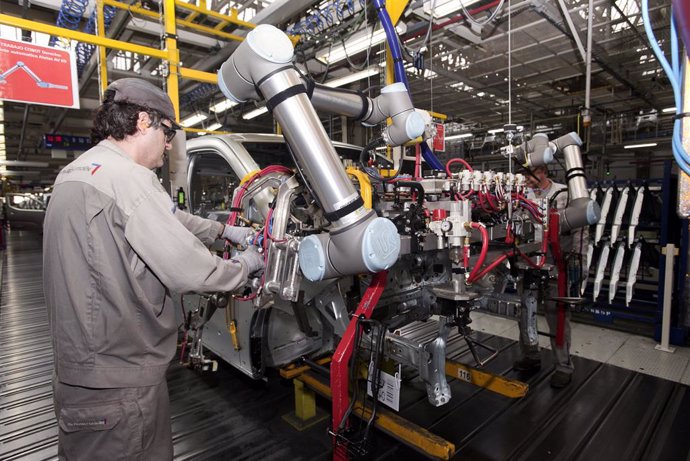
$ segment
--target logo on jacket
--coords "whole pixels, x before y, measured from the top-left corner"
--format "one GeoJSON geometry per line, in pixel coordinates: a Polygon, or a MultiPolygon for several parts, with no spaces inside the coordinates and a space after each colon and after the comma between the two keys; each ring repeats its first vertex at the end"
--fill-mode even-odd
{"type": "Polygon", "coordinates": [[[102,165],[97,163],[91,163],[92,168],[90,170],[91,175],[94,175],[96,172],[102,165]]]}

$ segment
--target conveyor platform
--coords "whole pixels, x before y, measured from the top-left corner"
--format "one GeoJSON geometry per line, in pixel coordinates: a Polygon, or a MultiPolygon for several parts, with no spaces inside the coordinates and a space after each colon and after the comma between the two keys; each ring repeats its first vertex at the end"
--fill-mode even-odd
{"type": "MultiPolygon", "coordinates": [[[[513,340],[474,333],[501,353],[487,365],[486,370],[529,383],[530,390],[526,397],[515,400],[456,380],[451,382],[453,397],[449,404],[436,409],[428,404],[423,384],[408,381],[401,396],[401,416],[453,443],[458,451],[454,459],[483,460],[686,460],[690,451],[690,387],[574,356],[576,371],[572,384],[561,391],[549,387],[550,355],[545,350],[543,370],[530,374],[515,373],[510,367],[518,355],[517,344],[513,340]]],[[[276,374],[267,382],[251,380],[228,366],[221,366],[217,373],[203,377],[173,362],[168,377],[172,406],[173,434],[176,459],[213,460],[269,460],[330,459],[331,447],[325,422],[299,433],[281,419],[293,409],[293,385],[276,374]]],[[[4,257],[0,317],[0,460],[41,460],[57,458],[57,428],[53,411],[51,386],[52,358],[41,278],[41,237],[37,232],[12,230],[4,257]]],[[[375,459],[421,459],[421,455],[382,433],[377,439],[375,459]]],[[[453,339],[448,354],[460,361],[472,363],[463,341],[453,339]]],[[[317,403],[324,411],[330,411],[330,403],[320,398],[317,403]]],[[[418,325],[420,336],[430,326],[418,325]]]]}

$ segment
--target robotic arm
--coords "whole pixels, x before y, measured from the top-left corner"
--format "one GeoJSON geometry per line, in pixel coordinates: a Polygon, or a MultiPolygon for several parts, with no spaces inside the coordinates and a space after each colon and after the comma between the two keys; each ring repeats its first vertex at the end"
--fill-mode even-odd
{"type": "Polygon", "coordinates": [[[536,134],[530,141],[515,149],[518,157],[522,156],[526,167],[536,167],[546,165],[552,162],[557,151],[563,152],[566,166],[566,172],[569,200],[567,208],[559,212],[560,218],[560,232],[564,233],[574,229],[596,224],[599,220],[601,213],[599,205],[589,195],[580,147],[583,143],[576,133],[572,132],[553,141],[549,141],[548,137],[544,134],[536,134]]]}
{"type": "MultiPolygon", "coordinates": [[[[299,250],[299,263],[305,278],[315,281],[365,272],[378,272],[389,268],[397,261],[400,250],[400,238],[394,224],[388,219],[377,217],[374,211],[364,208],[362,200],[349,180],[308,96],[302,77],[291,63],[294,55],[293,45],[283,32],[271,25],[260,25],[248,34],[247,38],[221,67],[218,73],[218,84],[224,95],[235,102],[263,99],[283,130],[286,140],[293,150],[298,164],[323,207],[326,217],[331,223],[330,232],[307,236],[302,240],[299,250]]],[[[382,97],[371,103],[365,114],[366,120],[373,121],[391,116],[395,122],[385,133],[386,140],[397,145],[422,134],[423,126],[398,86],[390,85],[382,97]]],[[[328,104],[330,92],[315,91],[319,105],[328,104]]],[[[357,108],[341,101],[339,107],[344,112],[357,108]]],[[[360,112],[363,112],[364,100],[360,98],[360,112]]]]}

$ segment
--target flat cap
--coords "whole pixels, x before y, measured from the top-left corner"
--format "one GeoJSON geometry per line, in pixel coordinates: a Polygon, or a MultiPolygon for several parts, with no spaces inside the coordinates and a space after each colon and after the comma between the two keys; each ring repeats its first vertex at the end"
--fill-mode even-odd
{"type": "Polygon", "coordinates": [[[123,78],[113,82],[106,88],[106,92],[110,90],[115,91],[114,101],[119,102],[127,102],[144,106],[159,111],[172,122],[174,127],[179,128],[175,121],[175,113],[173,105],[168,95],[159,88],[145,80],[137,78],[123,78]]]}

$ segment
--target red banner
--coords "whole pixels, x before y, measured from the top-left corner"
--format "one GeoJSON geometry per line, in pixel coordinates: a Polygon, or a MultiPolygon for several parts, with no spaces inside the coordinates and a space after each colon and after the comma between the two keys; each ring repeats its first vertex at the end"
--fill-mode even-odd
{"type": "Polygon", "coordinates": [[[436,134],[433,139],[433,150],[437,152],[445,152],[445,129],[444,125],[439,123],[435,125],[436,127],[436,134]]]}
{"type": "Polygon", "coordinates": [[[78,85],[75,60],[71,51],[48,47],[25,42],[0,39],[0,99],[52,106],[79,108],[78,85]]]}

